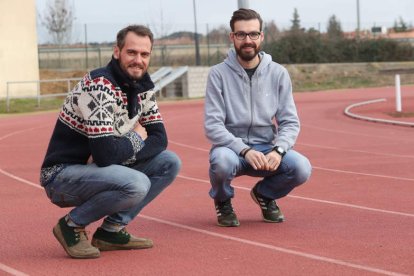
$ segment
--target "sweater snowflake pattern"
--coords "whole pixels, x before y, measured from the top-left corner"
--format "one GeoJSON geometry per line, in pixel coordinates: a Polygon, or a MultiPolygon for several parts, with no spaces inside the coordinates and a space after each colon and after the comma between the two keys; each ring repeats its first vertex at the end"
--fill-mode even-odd
{"type": "Polygon", "coordinates": [[[136,162],[150,158],[165,149],[167,144],[167,138],[153,90],[154,85],[147,73],[141,80],[135,82],[127,78],[120,68],[117,60],[113,59],[108,66],[91,71],[78,83],[68,95],[61,109],[42,165],[40,183],[45,187],[67,164],[86,164],[91,155],[94,162],[99,166],[107,166],[113,164],[129,166],[136,162]],[[145,141],[133,130],[138,122],[147,130],[148,137],[145,141]]]}

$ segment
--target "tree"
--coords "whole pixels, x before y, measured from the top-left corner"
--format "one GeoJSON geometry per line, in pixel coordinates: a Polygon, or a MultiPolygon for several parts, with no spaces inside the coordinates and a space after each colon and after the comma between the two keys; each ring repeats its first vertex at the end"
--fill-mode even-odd
{"type": "Polygon", "coordinates": [[[329,19],[327,29],[327,35],[329,39],[337,40],[342,38],[343,37],[343,33],[341,25],[341,23],[337,20],[335,15],[332,15],[329,19]]]}
{"type": "Polygon", "coordinates": [[[395,32],[404,32],[408,30],[408,28],[406,22],[401,18],[403,17],[400,17],[398,22],[396,21],[395,20],[394,27],[395,28],[393,28],[395,32]]]}
{"type": "Polygon", "coordinates": [[[71,37],[73,21],[74,21],[74,14],[73,7],[69,5],[67,0],[49,0],[44,15],[41,19],[42,24],[45,26],[49,33],[52,37],[53,42],[56,44],[61,45],[70,41],[71,37]]]}
{"type": "Polygon", "coordinates": [[[265,24],[265,28],[264,29],[266,42],[276,41],[279,38],[280,32],[274,20],[273,20],[268,23],[265,24]]]}
{"type": "Polygon", "coordinates": [[[228,35],[230,31],[229,28],[224,25],[222,25],[218,27],[213,29],[208,33],[209,41],[210,43],[217,44],[221,44],[219,43],[225,44],[229,43],[229,35],[228,35]]]}
{"type": "Polygon", "coordinates": [[[291,20],[292,24],[290,31],[295,32],[301,31],[300,20],[298,12],[296,8],[294,10],[293,19],[291,20]]]}

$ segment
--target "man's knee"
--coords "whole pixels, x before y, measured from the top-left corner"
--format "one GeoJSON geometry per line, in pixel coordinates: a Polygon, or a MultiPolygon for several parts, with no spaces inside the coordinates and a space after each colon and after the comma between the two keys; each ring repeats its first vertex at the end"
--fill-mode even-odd
{"type": "Polygon", "coordinates": [[[221,174],[225,174],[230,173],[234,171],[239,162],[239,160],[236,154],[231,150],[227,148],[218,148],[214,149],[210,156],[210,170],[212,173],[221,174]]]}
{"type": "Polygon", "coordinates": [[[128,197],[132,198],[136,198],[139,199],[145,197],[149,191],[151,186],[151,184],[150,179],[145,175],[140,173],[135,175],[135,177],[133,177],[129,176],[129,181],[122,186],[122,193],[128,197]]]}
{"type": "Polygon", "coordinates": [[[294,174],[295,178],[296,186],[298,186],[304,183],[310,178],[312,171],[312,167],[308,158],[302,156],[302,158],[299,158],[296,163],[295,165],[294,174]]]}
{"type": "Polygon", "coordinates": [[[166,174],[170,174],[174,176],[175,177],[178,173],[180,169],[182,164],[180,158],[173,152],[169,151],[165,151],[160,154],[160,156],[162,161],[160,167],[163,175],[166,174]]]}

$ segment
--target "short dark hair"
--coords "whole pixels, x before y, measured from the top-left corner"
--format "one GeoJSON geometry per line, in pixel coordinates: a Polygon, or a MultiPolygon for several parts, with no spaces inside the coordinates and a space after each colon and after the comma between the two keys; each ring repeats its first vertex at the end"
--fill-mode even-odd
{"type": "Polygon", "coordinates": [[[120,30],[117,35],[117,46],[121,49],[124,47],[125,43],[125,38],[128,33],[128,32],[132,32],[139,36],[144,36],[142,37],[148,36],[151,42],[151,48],[153,44],[153,34],[150,29],[145,26],[141,25],[130,25],[120,30]]]}
{"type": "Polygon", "coordinates": [[[230,26],[232,31],[234,31],[234,25],[236,21],[247,20],[258,19],[260,24],[260,31],[262,31],[262,27],[263,21],[260,16],[260,14],[253,10],[249,9],[242,8],[233,12],[233,15],[230,21],[230,26]]]}

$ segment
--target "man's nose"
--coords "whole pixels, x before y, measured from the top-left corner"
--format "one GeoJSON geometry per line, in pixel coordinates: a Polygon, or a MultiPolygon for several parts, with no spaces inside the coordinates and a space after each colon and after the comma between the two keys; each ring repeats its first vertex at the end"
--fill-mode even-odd
{"type": "Polygon", "coordinates": [[[143,59],[141,55],[142,54],[138,54],[134,57],[134,61],[138,63],[142,63],[143,59]]]}
{"type": "Polygon", "coordinates": [[[248,34],[247,36],[246,34],[246,38],[245,36],[244,42],[252,42],[253,41],[248,34]]]}

